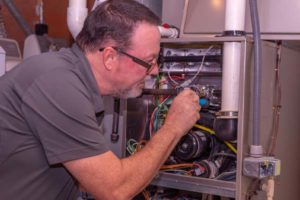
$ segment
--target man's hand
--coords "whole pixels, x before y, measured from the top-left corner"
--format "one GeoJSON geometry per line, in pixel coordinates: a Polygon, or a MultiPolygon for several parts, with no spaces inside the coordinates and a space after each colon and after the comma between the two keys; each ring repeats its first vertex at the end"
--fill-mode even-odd
{"type": "Polygon", "coordinates": [[[200,117],[200,116],[199,112],[201,108],[199,104],[199,98],[197,94],[193,91],[190,89],[185,89],[176,97],[175,97],[170,108],[168,112],[168,114],[165,120],[164,126],[168,128],[168,127],[174,130],[175,130],[179,137],[182,137],[185,133],[186,135],[187,131],[191,129],[196,122],[200,117]]]}

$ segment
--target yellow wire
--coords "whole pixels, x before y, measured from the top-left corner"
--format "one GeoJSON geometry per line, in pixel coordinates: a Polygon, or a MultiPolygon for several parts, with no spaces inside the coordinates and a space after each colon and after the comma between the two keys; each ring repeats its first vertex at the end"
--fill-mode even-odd
{"type": "Polygon", "coordinates": [[[211,129],[208,128],[201,125],[195,124],[194,127],[195,127],[202,130],[206,131],[211,134],[215,134],[215,132],[211,129]]]}
{"type": "Polygon", "coordinates": [[[236,155],[237,153],[237,151],[235,147],[230,143],[226,141],[223,142],[229,147],[227,148],[230,148],[236,155]]]}
{"type": "MultiPolygon", "coordinates": [[[[193,126],[199,129],[203,130],[211,134],[215,134],[215,132],[213,130],[198,124],[196,124],[193,126]]],[[[236,155],[237,153],[237,149],[230,143],[226,141],[223,142],[227,145],[228,148],[232,150],[236,155]]]]}

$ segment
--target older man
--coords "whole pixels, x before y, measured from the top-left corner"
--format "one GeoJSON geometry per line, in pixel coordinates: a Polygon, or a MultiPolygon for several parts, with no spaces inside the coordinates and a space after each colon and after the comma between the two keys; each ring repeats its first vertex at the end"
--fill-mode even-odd
{"type": "Polygon", "coordinates": [[[143,149],[134,155],[123,159],[117,158],[109,148],[104,139],[103,133],[98,128],[104,114],[103,102],[102,97],[108,95],[123,98],[135,97],[141,94],[145,79],[149,76],[158,74],[157,58],[160,46],[160,35],[157,26],[161,22],[148,8],[132,0],[108,0],[97,7],[87,18],[82,30],[76,39],[76,43],[69,49],[64,49],[58,52],[42,54],[26,60],[13,70],[0,79],[0,193],[2,199],[75,199],[78,194],[78,185],[82,186],[97,199],[130,199],[144,188],[158,171],[178,141],[193,125],[199,118],[198,96],[190,90],[184,90],[174,99],[164,124],[161,128],[143,149]]]}

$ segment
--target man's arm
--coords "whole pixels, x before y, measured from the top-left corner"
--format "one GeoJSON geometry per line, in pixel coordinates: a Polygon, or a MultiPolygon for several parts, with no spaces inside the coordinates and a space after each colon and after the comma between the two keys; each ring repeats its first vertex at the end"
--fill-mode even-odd
{"type": "Polygon", "coordinates": [[[64,163],[65,166],[88,192],[92,194],[97,199],[130,199],[143,189],[152,179],[156,174],[182,136],[190,129],[199,118],[199,113],[200,107],[198,104],[198,98],[195,93],[190,90],[185,90],[175,98],[169,110],[168,115],[162,128],[156,133],[142,150],[131,156],[120,160],[110,151],[100,155],[95,156],[72,161],[64,163]]]}

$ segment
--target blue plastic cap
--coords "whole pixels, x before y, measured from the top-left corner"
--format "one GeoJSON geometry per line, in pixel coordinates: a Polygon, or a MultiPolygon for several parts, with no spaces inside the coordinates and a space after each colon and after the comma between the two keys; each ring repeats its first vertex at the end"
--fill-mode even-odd
{"type": "Polygon", "coordinates": [[[207,99],[203,98],[200,98],[199,101],[199,105],[202,106],[206,106],[208,103],[207,99]]]}

